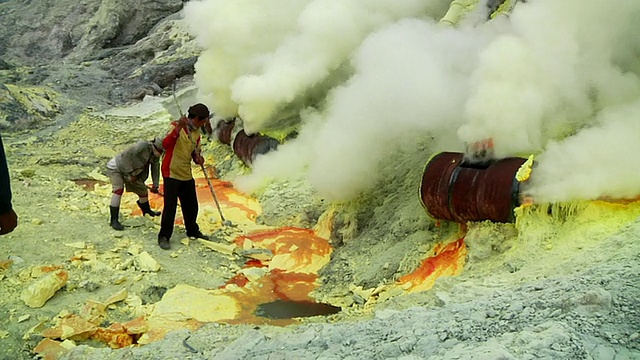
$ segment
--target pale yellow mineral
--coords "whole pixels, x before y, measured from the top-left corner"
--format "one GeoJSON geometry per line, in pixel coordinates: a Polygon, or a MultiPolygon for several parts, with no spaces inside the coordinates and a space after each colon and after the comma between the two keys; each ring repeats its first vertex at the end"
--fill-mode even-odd
{"type": "Polygon", "coordinates": [[[66,271],[62,270],[57,270],[44,276],[31,285],[22,292],[21,298],[28,307],[37,308],[41,307],[60,289],[67,283],[68,275],[66,271]]]}
{"type": "Polygon", "coordinates": [[[31,335],[37,331],[38,331],[47,323],[49,319],[47,318],[42,318],[44,319],[39,319],[39,322],[28,330],[23,336],[22,338],[23,340],[27,340],[31,339],[31,335]]]}
{"type": "Polygon", "coordinates": [[[72,314],[64,318],[58,318],[56,326],[42,331],[41,335],[48,338],[66,340],[64,339],[79,340],[83,340],[89,338],[98,328],[96,325],[77,315],[72,314]]]}
{"type": "Polygon", "coordinates": [[[148,252],[144,251],[136,256],[135,264],[137,269],[141,271],[150,272],[156,272],[160,270],[160,265],[148,252]]]}
{"type": "Polygon", "coordinates": [[[140,254],[142,249],[142,245],[140,244],[132,244],[127,250],[128,253],[135,256],[140,254]]]}
{"type": "Polygon", "coordinates": [[[127,297],[128,293],[126,289],[123,289],[112,295],[106,300],[105,299],[104,304],[109,305],[110,305],[117,302],[125,300],[127,297]]]}
{"type": "Polygon", "coordinates": [[[63,244],[68,247],[76,248],[80,249],[84,249],[86,248],[86,244],[84,241],[80,241],[80,242],[67,243],[63,244]]]}
{"type": "Polygon", "coordinates": [[[363,298],[365,301],[368,300],[376,289],[375,288],[363,289],[363,286],[358,286],[352,285],[348,287],[354,294],[359,296],[363,298]]]}
{"type": "Polygon", "coordinates": [[[223,254],[229,255],[233,254],[234,250],[235,250],[236,246],[235,244],[224,244],[216,242],[198,239],[201,244],[210,249],[223,254]]]}
{"type": "Polygon", "coordinates": [[[109,178],[102,174],[100,168],[95,168],[94,170],[87,174],[88,176],[89,177],[93,179],[105,182],[109,182],[109,178]]]}
{"type": "Polygon", "coordinates": [[[530,155],[527,160],[521,165],[516,174],[515,177],[518,182],[522,182],[528,180],[530,176],[531,173],[534,160],[534,155],[530,155]]]}
{"type": "Polygon", "coordinates": [[[100,302],[92,300],[87,300],[85,304],[81,309],[79,313],[80,317],[98,326],[106,317],[106,305],[100,302]]]}

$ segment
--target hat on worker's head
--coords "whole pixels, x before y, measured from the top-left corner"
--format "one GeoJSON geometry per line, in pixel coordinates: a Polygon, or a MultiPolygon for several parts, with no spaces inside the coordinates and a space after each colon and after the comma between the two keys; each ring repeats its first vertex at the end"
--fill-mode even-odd
{"type": "Polygon", "coordinates": [[[188,116],[189,118],[193,118],[198,117],[202,119],[208,119],[210,115],[209,110],[207,106],[201,103],[199,103],[192,106],[188,109],[188,116]]]}

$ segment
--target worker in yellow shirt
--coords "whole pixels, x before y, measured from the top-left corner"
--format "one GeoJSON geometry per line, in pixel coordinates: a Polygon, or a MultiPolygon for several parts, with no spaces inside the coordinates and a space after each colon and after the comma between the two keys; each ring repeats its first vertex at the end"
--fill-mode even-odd
{"type": "Polygon", "coordinates": [[[204,159],[200,152],[200,144],[201,140],[200,129],[209,121],[210,115],[209,110],[206,105],[199,103],[190,107],[186,116],[182,116],[178,121],[172,122],[169,130],[162,143],[165,153],[161,166],[161,171],[164,183],[164,207],[162,213],[161,226],[158,236],[158,243],[161,248],[166,250],[170,249],[170,240],[173,231],[178,199],[180,203],[187,235],[190,237],[208,240],[210,238],[201,232],[196,221],[198,213],[198,205],[195,182],[192,174],[191,161],[199,165],[204,164],[204,159]]]}

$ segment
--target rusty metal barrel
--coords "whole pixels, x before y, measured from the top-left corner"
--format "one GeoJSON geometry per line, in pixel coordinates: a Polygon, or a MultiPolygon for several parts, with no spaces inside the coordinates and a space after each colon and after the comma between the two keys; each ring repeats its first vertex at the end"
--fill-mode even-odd
{"type": "Polygon", "coordinates": [[[233,152],[247,165],[252,164],[258,154],[263,154],[276,149],[279,143],[277,140],[265,135],[257,134],[249,135],[243,130],[239,131],[236,135],[233,142],[233,152]]]}
{"type": "Polygon", "coordinates": [[[231,145],[232,132],[235,125],[235,118],[229,121],[220,121],[217,125],[217,134],[218,140],[222,143],[227,145],[231,145]]]}
{"type": "Polygon", "coordinates": [[[421,202],[428,214],[436,219],[465,223],[469,221],[479,221],[488,220],[505,223],[514,221],[514,208],[519,206],[519,183],[515,178],[516,172],[527,159],[515,157],[494,160],[483,164],[465,163],[463,153],[443,152],[436,155],[426,164],[420,189],[421,202]]]}

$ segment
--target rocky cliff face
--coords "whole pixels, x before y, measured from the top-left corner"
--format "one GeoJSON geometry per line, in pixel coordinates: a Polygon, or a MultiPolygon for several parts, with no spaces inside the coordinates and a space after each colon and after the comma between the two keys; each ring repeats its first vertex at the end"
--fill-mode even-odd
{"type": "Polygon", "coordinates": [[[160,0],[154,1],[142,0],[132,1],[114,0],[48,1],[12,0],[1,3],[0,16],[3,25],[0,31],[2,38],[0,45],[0,54],[5,61],[34,66],[46,62],[72,58],[77,59],[90,58],[97,52],[107,50],[117,51],[130,46],[147,36],[152,28],[165,18],[182,10],[183,0],[160,0]]]}
{"type": "Polygon", "coordinates": [[[33,101],[21,101],[8,91],[3,91],[0,104],[3,111],[0,117],[0,128],[6,131],[37,127],[52,123],[65,123],[71,120],[65,113],[89,107],[98,108],[117,105],[140,99],[147,95],[158,94],[177,79],[193,74],[193,65],[199,51],[179,13],[183,5],[182,0],[150,0],[128,1],[118,0],[42,1],[9,0],[0,3],[0,83],[24,87],[40,87],[39,92],[57,92],[57,113],[38,111],[33,101]]]}

